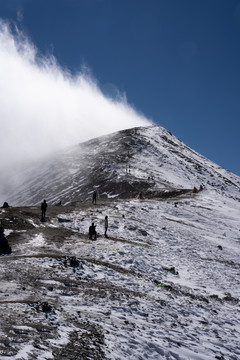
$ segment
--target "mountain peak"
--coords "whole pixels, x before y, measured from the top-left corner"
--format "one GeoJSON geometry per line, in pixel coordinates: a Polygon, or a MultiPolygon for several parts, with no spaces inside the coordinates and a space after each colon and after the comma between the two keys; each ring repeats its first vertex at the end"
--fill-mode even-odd
{"type": "Polygon", "coordinates": [[[147,127],[139,127],[120,131],[115,133],[90,140],[58,153],[25,169],[21,176],[24,181],[9,192],[8,200],[15,204],[27,205],[40,203],[43,198],[47,198],[49,203],[55,203],[60,200],[64,203],[70,203],[76,201],[84,201],[90,198],[93,190],[97,190],[101,197],[133,198],[140,192],[148,196],[160,195],[169,192],[202,187],[224,193],[229,197],[240,198],[240,181],[239,177],[211,162],[187,146],[168,131],[159,126],[154,125],[147,127]]]}

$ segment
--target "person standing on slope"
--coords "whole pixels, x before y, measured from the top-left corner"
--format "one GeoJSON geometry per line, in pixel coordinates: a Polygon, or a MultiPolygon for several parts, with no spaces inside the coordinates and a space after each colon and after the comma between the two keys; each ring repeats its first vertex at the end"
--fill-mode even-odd
{"type": "Polygon", "coordinates": [[[92,203],[96,205],[96,201],[97,195],[96,191],[94,190],[93,194],[92,203]]]}
{"type": "Polygon", "coordinates": [[[0,255],[1,253],[6,254],[11,254],[12,251],[10,245],[9,245],[7,240],[4,234],[4,230],[3,226],[0,225],[0,255]]]}
{"type": "Polygon", "coordinates": [[[105,216],[105,234],[104,234],[106,238],[108,238],[107,234],[108,226],[108,216],[105,216]]]}
{"type": "Polygon", "coordinates": [[[97,236],[96,231],[96,227],[93,222],[92,224],[89,228],[89,239],[92,240],[96,240],[97,236]],[[94,239],[91,238],[94,236],[94,239]]]}
{"type": "Polygon", "coordinates": [[[48,206],[46,201],[45,199],[41,205],[41,209],[42,215],[41,221],[45,221],[45,218],[47,207],[48,206]]]}

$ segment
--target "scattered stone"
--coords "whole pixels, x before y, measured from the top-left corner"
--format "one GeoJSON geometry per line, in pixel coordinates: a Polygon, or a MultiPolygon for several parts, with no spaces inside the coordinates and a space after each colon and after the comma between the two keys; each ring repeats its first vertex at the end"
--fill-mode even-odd
{"type": "Polygon", "coordinates": [[[47,312],[48,313],[52,311],[52,306],[50,305],[46,302],[45,301],[42,305],[42,310],[43,312],[47,312]]]}
{"type": "Polygon", "coordinates": [[[128,229],[130,231],[136,231],[138,229],[134,226],[129,226],[128,229]]]}
{"type": "Polygon", "coordinates": [[[200,320],[200,323],[203,325],[209,325],[209,322],[205,320],[200,320]]]}
{"type": "Polygon", "coordinates": [[[178,271],[176,271],[175,267],[171,267],[169,270],[169,272],[170,272],[175,275],[179,275],[178,271]]]}
{"type": "Polygon", "coordinates": [[[53,307],[47,302],[42,302],[44,303],[39,303],[36,308],[37,308],[37,311],[41,311],[45,313],[49,313],[53,311],[53,307]]]}
{"type": "Polygon", "coordinates": [[[78,324],[78,331],[72,332],[69,336],[69,342],[58,349],[54,350],[53,354],[55,360],[60,360],[64,359],[73,360],[80,359],[84,360],[91,359],[95,360],[100,359],[102,360],[107,359],[104,352],[105,342],[103,329],[99,326],[88,321],[78,324]]]}
{"type": "Polygon", "coordinates": [[[72,221],[70,219],[62,218],[58,218],[58,222],[61,223],[67,223],[72,221]]]}
{"type": "Polygon", "coordinates": [[[65,257],[63,263],[65,267],[71,266],[71,267],[75,268],[81,266],[82,269],[83,267],[81,263],[80,265],[80,261],[74,256],[70,257],[65,257]]]}
{"type": "Polygon", "coordinates": [[[221,245],[218,245],[218,249],[220,250],[224,250],[223,249],[221,245]]]}
{"type": "Polygon", "coordinates": [[[235,305],[237,305],[239,303],[239,299],[237,298],[232,297],[231,294],[227,294],[223,299],[223,301],[226,301],[231,303],[235,305]]]}
{"type": "Polygon", "coordinates": [[[78,267],[79,265],[80,264],[78,259],[75,258],[77,257],[71,257],[70,260],[70,266],[73,267],[78,267]]]}
{"type": "Polygon", "coordinates": [[[143,236],[147,236],[148,235],[147,231],[140,229],[139,230],[140,234],[143,236]]]}

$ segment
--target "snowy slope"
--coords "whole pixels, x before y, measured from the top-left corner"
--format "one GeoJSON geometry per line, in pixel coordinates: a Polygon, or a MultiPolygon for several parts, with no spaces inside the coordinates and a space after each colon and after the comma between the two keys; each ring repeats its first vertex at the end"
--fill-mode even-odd
{"type": "Polygon", "coordinates": [[[240,224],[239,177],[219,167],[192,150],[161,127],[150,127],[128,130],[85,143],[44,164],[45,168],[40,171],[33,168],[26,183],[19,187],[12,199],[18,203],[25,199],[26,203],[39,203],[44,196],[54,203],[58,198],[67,202],[83,200],[66,206],[48,206],[46,223],[40,221],[39,206],[1,209],[0,219],[13,251],[12,255],[0,256],[0,310],[1,314],[0,337],[0,359],[28,360],[35,359],[63,359],[162,360],[238,360],[240,356],[239,340],[240,336],[239,308],[240,286],[240,224]],[[89,240],[87,235],[89,226],[93,221],[97,225],[98,239],[94,241],[89,240]],[[100,196],[96,205],[91,204],[91,192],[95,186],[100,196]],[[104,238],[104,219],[107,214],[109,218],[108,238],[104,238]],[[189,190],[202,184],[205,188],[197,194],[189,190]],[[142,200],[134,197],[142,188],[145,196],[142,200]],[[188,189],[184,193],[178,189],[188,189]]]}
{"type": "Polygon", "coordinates": [[[101,201],[95,207],[85,202],[82,206],[50,207],[48,211],[48,221],[42,224],[37,215],[39,208],[13,208],[2,211],[1,220],[9,234],[8,238],[14,254],[0,258],[0,304],[1,316],[0,359],[29,359],[169,359],[173,360],[212,359],[238,360],[240,355],[239,342],[240,330],[239,323],[240,267],[239,260],[240,228],[239,224],[240,204],[236,200],[224,198],[215,192],[205,190],[197,194],[190,194],[166,200],[143,199],[101,201]],[[88,227],[93,220],[96,224],[99,236],[96,241],[87,240],[88,227]],[[109,215],[109,239],[103,237],[105,215],[109,215]]]}
{"type": "Polygon", "coordinates": [[[98,190],[99,196],[117,197],[126,198],[135,196],[141,191],[146,194],[153,194],[162,190],[187,189],[202,185],[206,188],[212,188],[221,193],[240,199],[240,178],[215,164],[198,154],[160,126],[147,127],[130,129],[92,140],[57,154],[50,159],[46,159],[30,167],[26,167],[25,171],[15,176],[14,186],[5,190],[6,198],[2,200],[18,205],[28,205],[37,204],[45,198],[51,203],[59,201],[66,203],[85,200],[91,197],[93,189],[98,190]]]}
{"type": "Polygon", "coordinates": [[[83,305],[80,309],[94,317],[96,312],[101,314],[104,328],[111,333],[106,339],[111,349],[110,359],[122,359],[126,357],[130,359],[212,359],[217,356],[227,359],[238,359],[240,355],[238,344],[240,332],[239,321],[240,267],[239,261],[240,229],[239,223],[240,205],[231,200],[225,200],[223,205],[221,196],[215,193],[205,192],[195,196],[179,198],[177,203],[172,199],[167,201],[149,200],[132,200],[118,203],[87,216],[88,220],[79,221],[79,212],[72,213],[70,217],[73,221],[70,226],[79,228],[82,233],[87,232],[88,224],[94,221],[103,230],[103,215],[108,214],[111,220],[111,233],[114,238],[128,239],[131,244],[106,244],[106,239],[101,239],[90,249],[79,244],[80,255],[93,257],[104,263],[120,267],[130,272],[127,276],[121,273],[117,277],[116,273],[95,265],[91,276],[98,279],[103,279],[134,293],[137,299],[131,299],[123,305],[110,305],[94,304],[91,309],[83,305]]]}

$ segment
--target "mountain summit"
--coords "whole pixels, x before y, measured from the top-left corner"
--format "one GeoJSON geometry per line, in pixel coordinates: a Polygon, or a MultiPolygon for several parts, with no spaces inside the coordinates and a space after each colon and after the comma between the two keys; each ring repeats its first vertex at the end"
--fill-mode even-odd
{"type": "Polygon", "coordinates": [[[239,340],[240,336],[239,319],[239,259],[240,225],[239,177],[225,170],[198,154],[161,127],[153,126],[145,128],[137,128],[123,131],[86,142],[25,169],[15,180],[20,182],[9,194],[6,199],[11,206],[0,209],[1,238],[10,245],[9,250],[0,252],[0,359],[105,360],[236,360],[240,359],[239,340]],[[45,198],[49,205],[41,218],[40,204],[45,198]],[[93,237],[89,237],[89,226],[97,226],[93,237]],[[98,195],[95,203],[91,202],[94,189],[98,195]],[[55,205],[61,199],[62,206],[55,205]],[[143,196],[136,197],[141,192],[143,196]]]}
{"type": "Polygon", "coordinates": [[[210,161],[191,149],[165,129],[159,126],[151,126],[124,130],[116,133],[91,140],[58,153],[53,156],[26,168],[17,178],[21,178],[21,184],[14,185],[8,193],[8,201],[13,204],[22,205],[38,204],[45,198],[52,204],[60,201],[65,204],[77,201],[84,201],[90,197],[93,190],[97,191],[101,197],[131,198],[142,192],[146,196],[158,196],[177,191],[203,187],[217,191],[232,197],[240,199],[240,178],[210,161]]]}

